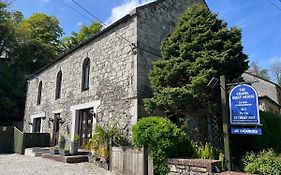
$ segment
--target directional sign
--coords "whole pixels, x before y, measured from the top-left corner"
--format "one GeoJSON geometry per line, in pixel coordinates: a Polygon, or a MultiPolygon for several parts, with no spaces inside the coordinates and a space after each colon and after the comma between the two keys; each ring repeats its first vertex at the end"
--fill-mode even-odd
{"type": "Polygon", "coordinates": [[[262,129],[260,128],[231,128],[231,134],[234,134],[243,135],[241,134],[245,135],[243,134],[248,135],[262,135],[262,129]]]}
{"type": "Polygon", "coordinates": [[[238,85],[234,87],[231,91],[229,96],[230,116],[230,124],[235,125],[256,125],[260,124],[259,108],[258,103],[258,98],[257,93],[255,89],[249,85],[245,84],[241,84],[243,85],[238,85]]]}

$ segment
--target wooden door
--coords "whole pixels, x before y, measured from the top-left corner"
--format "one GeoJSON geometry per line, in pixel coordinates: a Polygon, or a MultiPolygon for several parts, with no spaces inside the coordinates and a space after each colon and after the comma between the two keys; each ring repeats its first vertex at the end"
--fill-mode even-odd
{"type": "Polygon", "coordinates": [[[79,123],[78,134],[80,137],[80,146],[82,146],[83,147],[88,140],[92,138],[92,133],[93,121],[93,117],[90,113],[91,108],[89,109],[79,111],[79,123]]]}
{"type": "Polygon", "coordinates": [[[59,128],[60,130],[59,125],[60,114],[55,114],[53,122],[53,137],[52,141],[53,145],[54,146],[58,145],[59,135],[59,128]]]}

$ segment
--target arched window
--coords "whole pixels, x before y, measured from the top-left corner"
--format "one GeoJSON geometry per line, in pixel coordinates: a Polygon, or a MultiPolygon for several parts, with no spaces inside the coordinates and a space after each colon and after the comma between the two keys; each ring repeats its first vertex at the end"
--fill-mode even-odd
{"type": "Polygon", "coordinates": [[[62,77],[62,73],[60,70],[57,75],[56,84],[56,88],[55,99],[59,99],[61,96],[61,91],[62,77]]]}
{"type": "Polygon", "coordinates": [[[82,78],[82,90],[86,90],[89,89],[89,81],[90,65],[90,59],[88,58],[86,58],[83,63],[82,78]]]}
{"type": "Polygon", "coordinates": [[[40,105],[41,103],[42,87],[42,82],[41,80],[38,86],[38,92],[37,101],[37,105],[40,105]]]}

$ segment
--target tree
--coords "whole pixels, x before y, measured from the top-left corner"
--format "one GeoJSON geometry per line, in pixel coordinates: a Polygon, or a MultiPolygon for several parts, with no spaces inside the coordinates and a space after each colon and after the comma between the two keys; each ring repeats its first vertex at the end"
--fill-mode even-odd
{"type": "Polygon", "coordinates": [[[23,118],[26,89],[26,77],[55,59],[60,52],[59,47],[60,38],[63,32],[59,25],[59,21],[54,17],[39,13],[35,14],[25,20],[19,11],[12,12],[7,9],[8,5],[0,1],[0,80],[0,121],[5,121],[5,122],[21,120],[23,118]]]}
{"type": "Polygon", "coordinates": [[[42,67],[54,60],[61,52],[60,48],[59,50],[60,38],[63,33],[62,29],[59,25],[59,22],[57,18],[53,16],[49,16],[45,14],[39,13],[35,13],[30,18],[24,19],[20,22],[20,27],[18,30],[18,36],[21,44],[17,46],[17,49],[13,56],[13,60],[12,64],[14,64],[21,67],[26,74],[31,74],[42,67]]]}
{"type": "Polygon", "coordinates": [[[268,73],[268,70],[266,69],[261,68],[256,62],[251,62],[250,65],[250,67],[248,71],[249,72],[255,75],[265,79],[268,80],[270,80],[270,77],[268,73]]]}
{"type": "Polygon", "coordinates": [[[240,77],[243,72],[248,69],[247,55],[243,54],[243,48],[241,42],[241,31],[235,27],[230,29],[227,28],[227,24],[221,20],[217,19],[217,15],[212,13],[204,6],[196,4],[186,10],[182,15],[179,21],[169,37],[162,43],[161,51],[163,59],[156,61],[153,65],[149,78],[153,92],[153,97],[145,99],[145,107],[149,113],[157,109],[163,111],[174,121],[181,117],[190,116],[206,116],[210,109],[213,109],[215,104],[219,104],[219,93],[217,92],[210,95],[206,86],[209,80],[213,77],[218,77],[225,74],[229,82],[236,78],[240,77]]]}
{"type": "Polygon", "coordinates": [[[9,57],[9,53],[13,51],[13,48],[15,48],[15,44],[17,41],[16,32],[17,26],[17,22],[21,20],[22,19],[22,15],[21,13],[17,11],[13,12],[8,11],[7,6],[8,8],[8,4],[5,3],[0,1],[0,58],[4,58],[1,60],[4,61],[3,59],[7,59],[9,57]]]}
{"type": "Polygon", "coordinates": [[[85,26],[84,24],[81,28],[79,33],[75,32],[73,32],[72,31],[71,36],[68,36],[62,39],[62,48],[65,50],[72,48],[78,44],[89,38],[95,34],[101,31],[102,27],[102,24],[98,22],[93,22],[90,26],[85,26]]]}
{"type": "Polygon", "coordinates": [[[271,70],[273,74],[273,78],[274,77],[276,82],[281,86],[281,60],[279,60],[275,62],[271,65],[271,70]]]}

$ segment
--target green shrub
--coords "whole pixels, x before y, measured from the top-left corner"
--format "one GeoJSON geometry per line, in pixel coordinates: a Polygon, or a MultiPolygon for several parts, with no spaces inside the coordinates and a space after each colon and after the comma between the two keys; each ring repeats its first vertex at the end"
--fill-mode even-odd
{"type": "Polygon", "coordinates": [[[272,150],[268,150],[268,151],[263,150],[257,154],[253,153],[254,152],[247,153],[243,160],[244,167],[244,171],[250,173],[265,175],[280,175],[281,173],[281,164],[280,159],[272,150]]]}
{"type": "Polygon", "coordinates": [[[149,118],[144,118],[138,121],[132,128],[132,141],[134,145],[141,147],[143,146],[148,148],[151,152],[153,157],[154,171],[154,175],[163,175],[168,172],[168,168],[166,162],[167,157],[182,156],[192,156],[192,148],[188,138],[186,134],[168,119],[159,117],[147,117],[149,118]]]}

